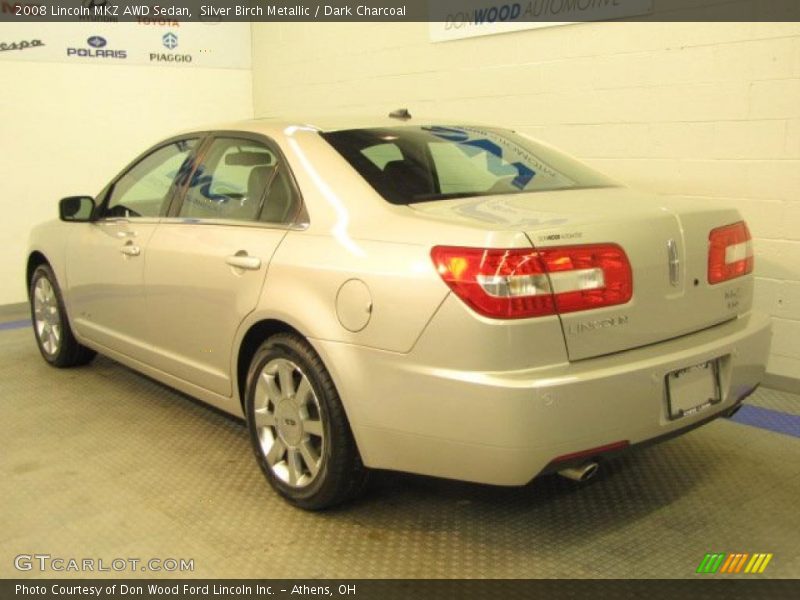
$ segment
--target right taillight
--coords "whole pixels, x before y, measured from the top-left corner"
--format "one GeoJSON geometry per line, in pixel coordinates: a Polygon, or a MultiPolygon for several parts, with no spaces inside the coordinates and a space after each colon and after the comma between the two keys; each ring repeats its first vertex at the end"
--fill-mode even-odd
{"type": "Polygon", "coordinates": [[[748,228],[744,220],[736,223],[713,229],[709,235],[708,274],[708,283],[714,284],[736,278],[752,272],[754,264],[751,236],[748,228]]]}
{"type": "Polygon", "coordinates": [[[633,287],[631,267],[624,251],[614,243],[546,248],[541,250],[527,249],[491,249],[437,246],[432,249],[431,256],[439,274],[456,295],[477,312],[488,317],[508,319],[526,318],[578,311],[626,303],[631,299],[633,287]]]}

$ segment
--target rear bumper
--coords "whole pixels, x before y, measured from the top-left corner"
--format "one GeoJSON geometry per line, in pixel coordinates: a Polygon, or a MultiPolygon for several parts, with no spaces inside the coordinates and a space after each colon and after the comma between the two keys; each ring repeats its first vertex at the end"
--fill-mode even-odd
{"type": "Polygon", "coordinates": [[[722,410],[710,410],[703,413],[705,415],[681,427],[651,438],[631,444],[626,441],[624,445],[612,448],[595,447],[584,451],[579,451],[573,456],[557,457],[542,469],[540,475],[555,473],[567,468],[578,467],[587,463],[613,459],[623,454],[667,441],[688,433],[721,417],[732,417],[742,406],[744,400],[756,390],[759,385],[756,385],[734,402],[732,407],[722,410]]]}
{"type": "Polygon", "coordinates": [[[349,415],[362,456],[368,466],[498,485],[523,485],[545,470],[554,470],[554,458],[622,441],[633,445],[676,434],[727,413],[757,386],[764,374],[770,340],[770,324],[768,316],[754,312],[706,330],[655,345],[598,358],[544,367],[501,372],[433,368],[428,359],[416,363],[414,353],[402,355],[340,344],[317,342],[324,361],[330,366],[349,415]],[[722,401],[692,415],[675,420],[669,419],[664,377],[672,371],[718,358],[722,401]]]}

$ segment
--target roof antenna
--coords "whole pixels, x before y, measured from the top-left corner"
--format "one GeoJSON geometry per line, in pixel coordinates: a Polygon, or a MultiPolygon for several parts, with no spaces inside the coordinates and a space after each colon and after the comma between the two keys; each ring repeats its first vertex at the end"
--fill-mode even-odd
{"type": "Polygon", "coordinates": [[[407,120],[412,118],[411,114],[407,108],[400,108],[389,113],[389,117],[402,120],[407,120]]]}

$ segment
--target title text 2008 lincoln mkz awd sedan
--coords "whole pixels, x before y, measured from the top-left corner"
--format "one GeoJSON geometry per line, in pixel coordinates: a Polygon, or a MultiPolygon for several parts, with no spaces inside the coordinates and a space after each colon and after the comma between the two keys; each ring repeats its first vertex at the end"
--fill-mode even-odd
{"type": "Polygon", "coordinates": [[[400,112],[401,118],[307,124],[258,120],[192,132],[162,141],[136,159],[94,198],[75,196],[60,201],[60,220],[40,225],[32,234],[27,272],[36,336],[43,358],[56,367],[86,364],[97,351],[230,413],[246,416],[255,455],[269,482],[289,501],[304,508],[322,508],[352,497],[362,488],[369,468],[389,469],[499,485],[519,485],[544,472],[559,472],[576,480],[591,476],[599,461],[631,445],[671,436],[735,410],[762,378],[770,339],[768,318],[752,310],[753,260],[750,234],[738,211],[631,191],[564,154],[510,130],[412,119],[400,112]]]}

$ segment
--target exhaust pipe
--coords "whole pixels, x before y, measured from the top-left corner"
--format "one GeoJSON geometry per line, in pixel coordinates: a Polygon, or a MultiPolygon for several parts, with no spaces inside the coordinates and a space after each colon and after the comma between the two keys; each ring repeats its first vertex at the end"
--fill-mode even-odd
{"type": "Polygon", "coordinates": [[[595,462],[588,462],[575,467],[566,468],[557,472],[559,475],[568,479],[578,482],[584,482],[592,478],[597,472],[600,466],[595,462]]]}

